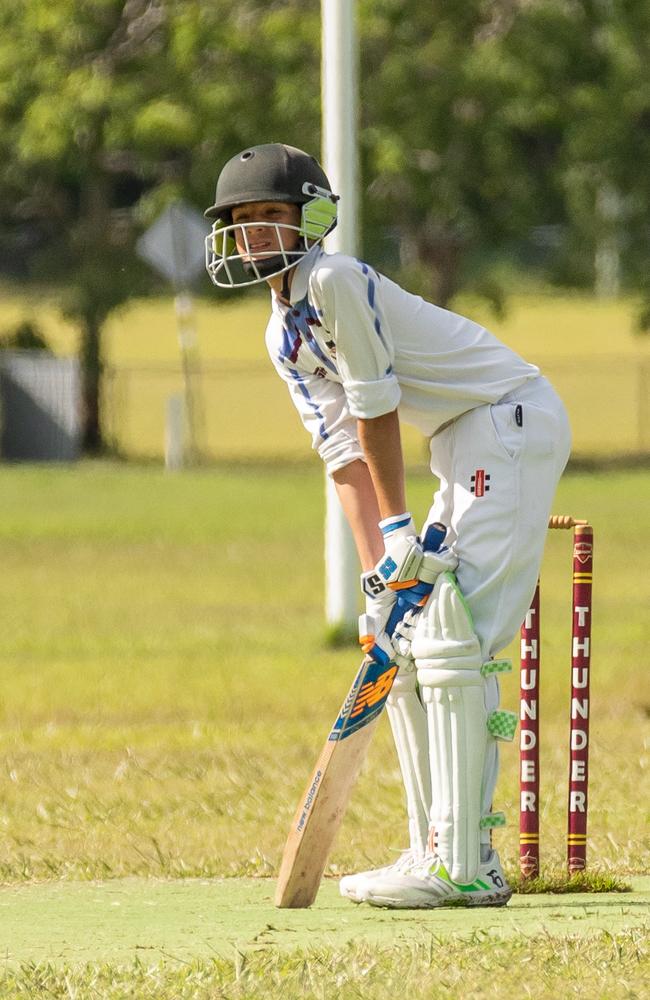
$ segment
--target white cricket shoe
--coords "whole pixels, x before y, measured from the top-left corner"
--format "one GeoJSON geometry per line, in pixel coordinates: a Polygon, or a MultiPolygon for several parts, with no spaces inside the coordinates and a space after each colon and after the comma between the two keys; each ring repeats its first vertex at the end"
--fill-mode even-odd
{"type": "Polygon", "coordinates": [[[406,872],[418,859],[415,853],[411,850],[405,850],[393,864],[343,877],[339,884],[340,894],[356,903],[366,902],[369,884],[376,878],[391,878],[396,875],[406,872]]]}
{"type": "Polygon", "coordinates": [[[459,906],[469,907],[488,906],[494,907],[507,905],[512,893],[503,873],[497,852],[492,851],[487,861],[481,863],[477,877],[471,884],[462,884],[452,881],[439,857],[428,853],[423,860],[411,864],[406,870],[378,875],[368,881],[364,888],[364,901],[378,907],[411,909],[459,906]]]}

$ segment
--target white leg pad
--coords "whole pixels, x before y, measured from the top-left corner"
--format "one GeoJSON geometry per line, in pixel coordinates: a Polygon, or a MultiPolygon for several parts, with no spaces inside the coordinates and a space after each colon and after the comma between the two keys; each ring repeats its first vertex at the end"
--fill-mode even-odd
{"type": "Polygon", "coordinates": [[[445,573],[439,576],[430,599],[418,621],[412,645],[420,688],[427,715],[432,801],[430,816],[430,847],[439,855],[451,878],[456,882],[471,883],[477,878],[480,862],[480,832],[482,809],[482,787],[488,740],[486,708],[480,644],[474,632],[471,615],[453,574],[445,573]]]}
{"type": "Polygon", "coordinates": [[[431,783],[429,757],[427,715],[417,693],[415,664],[411,661],[403,661],[387,700],[387,710],[396,748],[406,795],[411,851],[419,857],[424,855],[427,843],[431,805],[431,783]]]}

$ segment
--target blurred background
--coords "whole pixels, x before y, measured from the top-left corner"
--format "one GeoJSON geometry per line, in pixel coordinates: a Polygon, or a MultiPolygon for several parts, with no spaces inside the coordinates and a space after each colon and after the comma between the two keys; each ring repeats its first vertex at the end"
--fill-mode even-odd
{"type": "MultiPolygon", "coordinates": [[[[0,5],[0,495],[0,882],[162,875],[167,877],[274,874],[300,788],[348,684],[359,653],[323,642],[323,472],[262,343],[269,307],[267,288],[222,293],[211,285],[203,267],[204,212],[224,161],[249,145],[279,140],[319,154],[321,141],[321,5],[319,0],[4,0],[0,5]]],[[[360,251],[373,265],[417,292],[479,320],[550,377],[568,405],[574,432],[573,470],[561,482],[554,510],[592,520],[596,535],[590,867],[620,873],[650,871],[647,814],[648,646],[650,457],[650,5],[629,0],[358,0],[360,251]]],[[[570,628],[571,553],[567,533],[553,532],[542,569],[544,866],[563,871],[570,628]]],[[[399,769],[383,724],[329,870],[331,875],[384,863],[383,845],[401,848],[405,834],[399,769]]],[[[518,760],[512,747],[505,755],[498,800],[512,817],[498,849],[512,877],[517,871],[518,760]]],[[[432,499],[424,440],[406,430],[410,507],[421,524],[432,499]]],[[[517,705],[516,672],[504,689],[504,706],[517,705]]]]}
{"type": "MultiPolygon", "coordinates": [[[[183,399],[186,407],[185,459],[198,463],[288,459],[309,461],[308,442],[265,355],[262,337],[268,306],[265,288],[238,295],[214,290],[202,266],[202,209],[209,204],[223,162],[247,145],[280,140],[320,154],[320,0],[12,0],[0,9],[0,454],[6,459],[96,456],[175,462],[169,439],[183,399]],[[182,212],[191,266],[162,269],[151,260],[171,239],[163,226],[171,209],[182,212]]],[[[411,289],[480,320],[553,379],[572,413],[577,461],[641,458],[650,452],[650,280],[648,266],[650,187],[650,6],[626,0],[448,0],[423,4],[410,0],[359,0],[361,241],[363,256],[411,289]]],[[[425,444],[413,433],[406,443],[409,464],[425,463],[425,444]]]]}

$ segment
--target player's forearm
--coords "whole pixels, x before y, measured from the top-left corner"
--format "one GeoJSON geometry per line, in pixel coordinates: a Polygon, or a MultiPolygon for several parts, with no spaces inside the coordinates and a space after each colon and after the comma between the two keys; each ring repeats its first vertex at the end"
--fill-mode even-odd
{"type": "Polygon", "coordinates": [[[372,480],[381,519],[402,513],[406,510],[406,499],[404,477],[404,470],[399,423],[397,410],[372,419],[358,419],[359,439],[365,455],[370,476],[372,480]]]}
{"type": "Polygon", "coordinates": [[[379,509],[372,480],[367,465],[362,460],[356,460],[333,473],[333,478],[340,502],[351,529],[363,571],[368,571],[373,568],[383,553],[383,541],[378,525],[380,517],[379,509]]]}

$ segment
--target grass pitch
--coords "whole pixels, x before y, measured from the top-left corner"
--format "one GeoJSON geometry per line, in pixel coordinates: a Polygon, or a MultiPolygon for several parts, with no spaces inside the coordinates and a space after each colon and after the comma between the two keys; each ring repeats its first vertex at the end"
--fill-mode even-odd
{"type": "MultiPolygon", "coordinates": [[[[322,640],[322,473],[318,464],[300,469],[257,467],[167,475],[158,470],[99,463],[73,468],[0,468],[0,597],[4,614],[0,645],[0,924],[7,935],[0,996],[377,996],[412,995],[641,997],[647,989],[647,903],[628,895],[552,898],[547,913],[568,913],[528,939],[522,932],[492,943],[494,926],[518,925],[518,907],[539,906],[539,897],[522,897],[503,914],[444,916],[460,923],[446,938],[433,917],[378,914],[337,903],[335,882],[329,879],[313,911],[291,915],[293,930],[261,899],[249,934],[229,938],[232,954],[207,948],[222,920],[235,919],[232,903],[219,904],[218,883],[271,896],[267,881],[208,883],[191,938],[178,936],[179,949],[146,952],[164,905],[145,906],[169,886],[171,912],[182,916],[182,893],[200,880],[274,875],[296,800],[359,659],[355,649],[330,650],[322,640]],[[135,892],[145,916],[130,953],[90,952],[76,932],[70,950],[54,947],[63,926],[62,900],[87,891],[86,945],[99,935],[103,902],[129,890],[120,878],[148,880],[135,892]],[[389,928],[384,942],[360,933],[360,926],[389,928]],[[16,945],[20,914],[24,931],[16,965],[8,959],[16,945]]],[[[648,544],[650,477],[639,471],[565,476],[554,509],[592,519],[595,529],[589,862],[594,871],[632,881],[650,870],[646,657],[650,584],[643,565],[648,544]]],[[[568,533],[552,532],[543,569],[542,857],[545,873],[557,876],[564,866],[568,724],[571,556],[568,533]]],[[[385,722],[378,733],[329,866],[329,876],[386,861],[406,840],[399,772],[385,722]]],[[[496,841],[508,873],[517,874],[517,752],[506,746],[497,800],[512,824],[496,841]]],[[[426,512],[432,483],[415,475],[409,501],[420,519],[426,512]]],[[[503,684],[503,706],[515,708],[519,690],[515,676],[503,684]]]]}
{"type": "Polygon", "coordinates": [[[562,897],[547,895],[516,895],[505,910],[388,911],[353,905],[340,897],[335,881],[325,880],[312,911],[278,910],[273,905],[274,880],[268,879],[234,878],[203,880],[124,879],[87,883],[59,881],[0,888],[0,914],[10,914],[11,919],[0,923],[0,952],[12,967],[32,961],[126,963],[138,958],[160,960],[168,956],[229,959],[237,951],[244,953],[270,948],[286,954],[318,945],[345,949],[351,940],[388,948],[396,937],[414,945],[434,935],[441,941],[471,941],[484,932],[496,940],[512,941],[522,936],[533,939],[545,933],[558,937],[591,937],[606,927],[610,934],[626,933],[642,925],[650,914],[650,877],[635,878],[629,892],[617,894],[583,893],[562,897]],[[54,925],[43,920],[43,912],[58,914],[54,925]]]}

